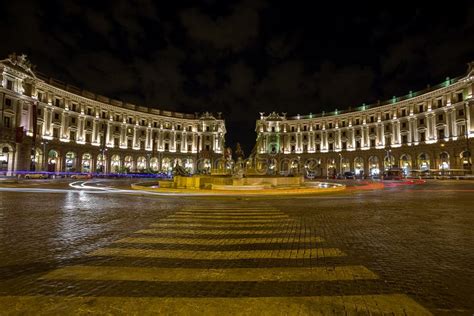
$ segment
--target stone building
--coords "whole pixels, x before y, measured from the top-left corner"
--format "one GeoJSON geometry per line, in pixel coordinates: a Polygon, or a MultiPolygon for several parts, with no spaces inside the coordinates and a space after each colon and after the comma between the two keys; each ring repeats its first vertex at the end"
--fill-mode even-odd
{"type": "Polygon", "coordinates": [[[209,113],[199,114],[187,114],[167,111],[135,105],[107,98],[46,77],[35,71],[24,55],[19,56],[12,54],[6,59],[0,61],[0,102],[1,107],[0,134],[0,173],[11,175],[18,171],[83,172],[117,173],[128,172],[161,171],[168,172],[178,163],[192,173],[210,169],[214,160],[222,156],[226,131],[225,123],[219,114],[215,116],[209,113]]]}
{"type": "Polygon", "coordinates": [[[474,138],[474,100],[473,95],[474,73],[474,63],[470,63],[467,74],[456,78],[447,78],[442,84],[400,97],[394,97],[388,101],[330,113],[313,114],[288,117],[284,114],[273,113],[266,115],[262,112],[256,123],[257,141],[255,151],[262,164],[266,164],[272,173],[297,173],[310,172],[316,176],[332,176],[351,171],[360,174],[376,176],[386,170],[397,167],[403,169],[405,173],[438,175],[443,174],[467,174],[473,171],[471,154],[473,150],[471,138],[474,138]]]}

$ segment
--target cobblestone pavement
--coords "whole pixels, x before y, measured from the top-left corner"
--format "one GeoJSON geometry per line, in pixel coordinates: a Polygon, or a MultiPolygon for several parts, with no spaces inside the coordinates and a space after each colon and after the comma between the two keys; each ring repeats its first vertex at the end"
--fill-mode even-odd
{"type": "MultiPolygon", "coordinates": [[[[414,186],[390,186],[383,190],[294,198],[182,198],[123,195],[115,193],[95,194],[89,191],[73,190],[68,191],[20,192],[28,183],[6,185],[2,187],[18,188],[18,192],[0,191],[0,314],[86,314],[90,313],[135,314],[159,313],[166,314],[318,315],[386,314],[395,315],[471,315],[474,311],[474,207],[474,183],[455,181],[433,182],[414,186]]],[[[67,182],[42,182],[41,187],[68,189],[67,182]]],[[[105,183],[125,188],[124,181],[105,183]]]]}

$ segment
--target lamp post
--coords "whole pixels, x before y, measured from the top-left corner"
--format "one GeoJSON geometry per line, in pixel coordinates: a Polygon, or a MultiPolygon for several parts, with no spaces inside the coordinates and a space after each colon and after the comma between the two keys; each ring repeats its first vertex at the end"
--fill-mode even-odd
{"type": "Polygon", "coordinates": [[[342,175],[342,155],[343,154],[339,153],[339,174],[342,175]]]}

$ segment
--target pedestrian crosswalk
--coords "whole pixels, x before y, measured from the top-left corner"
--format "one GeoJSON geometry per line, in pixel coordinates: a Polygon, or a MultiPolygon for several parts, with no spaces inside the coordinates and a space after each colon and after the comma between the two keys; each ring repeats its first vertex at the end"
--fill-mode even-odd
{"type": "Polygon", "coordinates": [[[328,246],[325,238],[303,229],[297,221],[277,208],[233,207],[189,207],[181,210],[107,246],[87,254],[87,262],[58,268],[42,275],[39,280],[43,282],[60,282],[66,286],[70,281],[73,288],[82,284],[100,286],[100,295],[85,295],[78,291],[77,295],[59,296],[34,296],[0,297],[0,306],[18,311],[34,306],[39,313],[52,314],[100,313],[123,314],[243,315],[336,315],[369,314],[412,315],[430,315],[428,311],[409,297],[400,293],[376,293],[371,289],[363,289],[365,282],[378,282],[378,276],[363,265],[343,264],[348,255],[338,248],[328,246]],[[315,286],[322,294],[330,284],[342,285],[340,290],[322,295],[314,295],[297,290],[299,285],[303,288],[315,286]],[[113,286],[122,286],[135,294],[121,296],[107,295],[113,286]],[[171,291],[159,292],[159,288],[154,296],[146,295],[154,285],[168,287],[171,291]],[[362,294],[344,293],[344,289],[352,284],[362,294]],[[266,293],[251,292],[257,283],[266,288],[266,293]],[[278,289],[286,287],[288,295],[280,295],[278,289]],[[166,259],[167,265],[159,264],[166,259]]]}

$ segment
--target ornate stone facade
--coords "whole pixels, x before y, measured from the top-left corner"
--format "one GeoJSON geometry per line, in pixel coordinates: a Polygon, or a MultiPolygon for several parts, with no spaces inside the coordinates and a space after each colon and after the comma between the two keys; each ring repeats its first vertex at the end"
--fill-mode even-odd
{"type": "Polygon", "coordinates": [[[473,150],[471,138],[474,138],[474,101],[473,94],[474,74],[473,63],[469,63],[468,73],[464,76],[452,79],[447,78],[442,84],[417,92],[412,92],[402,97],[394,97],[388,101],[343,111],[335,111],[331,113],[311,114],[305,116],[287,117],[285,113],[260,114],[260,119],[256,121],[257,142],[255,150],[259,158],[265,158],[273,173],[302,173],[305,169],[317,176],[331,176],[351,171],[356,174],[377,175],[385,170],[397,167],[404,169],[405,173],[420,174],[465,174],[473,171],[471,154],[473,150]]]}
{"type": "Polygon", "coordinates": [[[216,117],[209,113],[199,114],[187,114],[165,111],[126,103],[91,93],[46,77],[35,71],[24,55],[19,56],[12,54],[6,59],[0,61],[0,102],[1,106],[0,135],[0,173],[12,174],[20,170],[118,173],[123,172],[156,171],[168,172],[178,163],[190,172],[211,168],[214,159],[222,157],[226,132],[225,123],[220,114],[216,117]]]}

